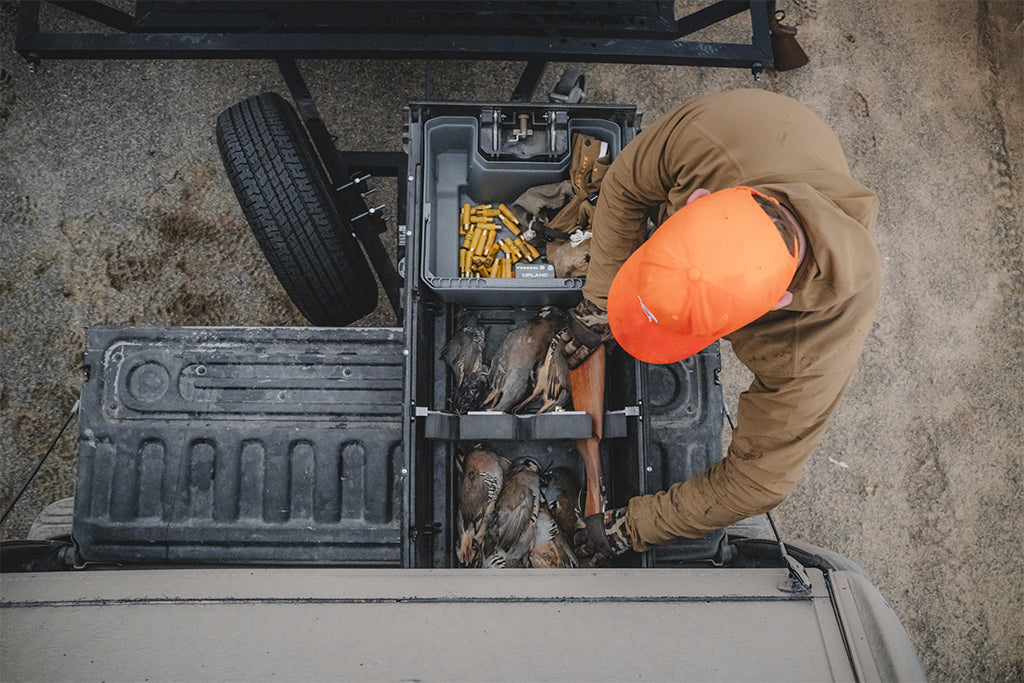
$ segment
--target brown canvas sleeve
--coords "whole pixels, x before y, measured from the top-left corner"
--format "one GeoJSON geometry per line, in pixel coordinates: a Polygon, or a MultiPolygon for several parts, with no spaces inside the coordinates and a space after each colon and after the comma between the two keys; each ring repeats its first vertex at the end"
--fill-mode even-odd
{"type": "Polygon", "coordinates": [[[828,417],[832,413],[850,378],[852,369],[813,377],[755,379],[748,391],[740,396],[737,424],[727,457],[702,474],[672,486],[668,491],[633,498],[629,503],[626,523],[636,551],[644,551],[648,545],[665,543],[679,537],[696,538],[751,516],[767,512],[783,501],[801,479],[806,459],[821,440],[828,417]]]}
{"type": "Polygon", "coordinates": [[[606,308],[608,291],[619,268],[647,237],[649,217],[656,220],[671,207],[677,208],[685,204],[685,199],[703,176],[687,171],[696,148],[704,149],[708,146],[699,129],[688,130],[683,121],[690,113],[690,106],[684,105],[665,116],[630,142],[613,162],[605,175],[593,220],[593,243],[591,247],[591,259],[582,295],[602,308],[606,308]]]}

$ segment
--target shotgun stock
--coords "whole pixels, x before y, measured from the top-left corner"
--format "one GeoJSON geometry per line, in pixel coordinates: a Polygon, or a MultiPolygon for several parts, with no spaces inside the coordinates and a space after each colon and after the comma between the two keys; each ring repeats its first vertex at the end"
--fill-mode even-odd
{"type": "Polygon", "coordinates": [[[570,372],[570,380],[573,404],[575,410],[587,412],[592,418],[593,429],[591,438],[576,439],[576,445],[584,462],[586,486],[584,517],[604,512],[604,503],[602,473],[599,446],[603,430],[604,394],[606,353],[603,344],[579,366],[570,372]]]}
{"type": "Polygon", "coordinates": [[[785,12],[781,10],[776,10],[774,1],[768,3],[769,21],[769,30],[775,71],[785,71],[795,69],[805,65],[809,62],[809,57],[796,40],[797,28],[779,23],[785,18],[785,12]]]}

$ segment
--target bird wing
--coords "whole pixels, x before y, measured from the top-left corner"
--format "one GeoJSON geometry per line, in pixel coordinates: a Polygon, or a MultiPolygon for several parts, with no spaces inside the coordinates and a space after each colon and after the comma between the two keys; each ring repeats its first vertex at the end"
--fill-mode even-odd
{"type": "Polygon", "coordinates": [[[506,550],[515,545],[528,530],[535,519],[536,502],[530,488],[523,486],[515,488],[514,492],[507,496],[502,494],[496,507],[496,516],[497,520],[496,537],[498,547],[506,550]]]}
{"type": "Polygon", "coordinates": [[[439,356],[456,376],[456,386],[460,385],[468,375],[479,370],[482,365],[483,347],[483,330],[479,328],[457,330],[451,338],[442,349],[439,356]]]}

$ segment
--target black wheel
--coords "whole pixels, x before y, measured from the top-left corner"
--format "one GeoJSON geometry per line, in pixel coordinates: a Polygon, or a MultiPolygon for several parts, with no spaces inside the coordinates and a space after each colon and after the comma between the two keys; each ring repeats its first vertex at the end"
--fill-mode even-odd
{"type": "Polygon", "coordinates": [[[586,100],[585,81],[585,74],[581,71],[571,68],[567,68],[563,73],[559,81],[549,95],[549,99],[554,102],[569,103],[581,103],[586,100]]]}
{"type": "Polygon", "coordinates": [[[229,180],[261,248],[286,292],[304,316],[315,326],[345,326],[373,311],[377,303],[377,285],[367,261],[332,200],[325,176],[307,134],[291,104],[275,93],[264,93],[248,99],[224,111],[217,121],[217,142],[229,180]]]}

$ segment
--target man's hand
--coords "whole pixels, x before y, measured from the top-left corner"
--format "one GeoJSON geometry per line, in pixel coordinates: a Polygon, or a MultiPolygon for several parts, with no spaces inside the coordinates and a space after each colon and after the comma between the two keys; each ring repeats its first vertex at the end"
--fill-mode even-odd
{"type": "Polygon", "coordinates": [[[627,508],[619,508],[588,516],[585,520],[586,528],[576,532],[574,539],[575,550],[578,557],[584,559],[592,557],[607,560],[619,556],[632,548],[632,543],[625,527],[625,517],[627,508]]]}
{"type": "Polygon", "coordinates": [[[564,350],[570,369],[575,369],[604,343],[611,340],[612,336],[606,312],[585,298],[573,309],[568,312],[568,324],[560,333],[560,338],[564,345],[564,350]]]}

